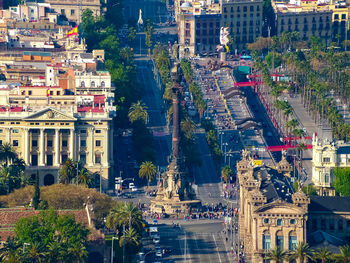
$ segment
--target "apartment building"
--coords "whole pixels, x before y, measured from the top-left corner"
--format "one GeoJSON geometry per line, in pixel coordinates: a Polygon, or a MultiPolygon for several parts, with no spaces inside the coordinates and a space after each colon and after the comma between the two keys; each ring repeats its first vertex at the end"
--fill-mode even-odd
{"type": "Polygon", "coordinates": [[[275,16],[275,20],[276,34],[279,35],[284,31],[289,32],[295,31],[300,32],[300,37],[304,40],[308,40],[312,36],[317,36],[326,41],[330,43],[332,35],[332,18],[333,12],[329,5],[325,4],[318,4],[316,0],[302,0],[298,3],[292,3],[290,4],[274,2],[272,4],[274,10],[275,16]]]}
{"type": "Polygon", "coordinates": [[[234,47],[238,49],[244,49],[246,44],[247,43],[253,43],[256,39],[262,35],[262,23],[263,25],[262,11],[263,1],[261,0],[254,1],[250,0],[223,0],[221,8],[221,21],[220,23],[222,27],[228,27],[229,29],[230,35],[233,39],[234,43],[234,47]]]}

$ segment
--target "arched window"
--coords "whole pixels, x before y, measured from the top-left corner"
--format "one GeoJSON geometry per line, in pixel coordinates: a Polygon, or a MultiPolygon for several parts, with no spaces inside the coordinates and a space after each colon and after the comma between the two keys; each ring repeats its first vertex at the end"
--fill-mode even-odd
{"type": "Polygon", "coordinates": [[[291,231],[289,234],[289,250],[295,250],[297,246],[297,238],[296,233],[295,231],[291,231]]]}
{"type": "Polygon", "coordinates": [[[325,183],[329,183],[330,180],[329,175],[327,172],[325,175],[325,183]]]}
{"type": "Polygon", "coordinates": [[[54,176],[51,174],[47,174],[46,176],[45,174],[44,181],[44,185],[46,186],[54,184],[55,182],[54,176]]]}
{"type": "Polygon", "coordinates": [[[271,247],[271,236],[269,232],[268,231],[264,231],[263,234],[263,239],[262,237],[263,243],[263,249],[265,250],[269,250],[271,247]]]}
{"type": "Polygon", "coordinates": [[[284,247],[284,241],[283,232],[281,231],[277,231],[276,234],[276,246],[281,248],[283,251],[284,247]]]}
{"type": "Polygon", "coordinates": [[[83,87],[85,87],[85,82],[83,81],[82,80],[80,86],[83,87]]]}
{"type": "Polygon", "coordinates": [[[105,82],[103,80],[101,83],[101,87],[105,87],[105,82]]]}
{"type": "Polygon", "coordinates": [[[93,81],[91,81],[91,87],[95,87],[95,82],[93,81]]]}

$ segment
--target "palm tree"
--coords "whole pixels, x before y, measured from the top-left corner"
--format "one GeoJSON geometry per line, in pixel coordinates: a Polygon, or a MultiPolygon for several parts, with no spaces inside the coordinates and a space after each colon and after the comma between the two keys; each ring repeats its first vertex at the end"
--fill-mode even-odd
{"type": "Polygon", "coordinates": [[[6,143],[0,146],[0,161],[5,161],[6,165],[8,165],[8,163],[11,159],[12,162],[17,156],[17,155],[16,151],[13,148],[10,143],[6,143]]]}
{"type": "Polygon", "coordinates": [[[40,243],[36,242],[32,244],[31,243],[29,251],[27,253],[26,257],[32,260],[31,261],[31,262],[38,263],[44,262],[43,259],[46,253],[42,252],[42,245],[40,243]]]}
{"type": "Polygon", "coordinates": [[[130,229],[125,230],[124,234],[121,237],[119,242],[121,247],[125,245],[127,246],[129,245],[138,246],[140,243],[140,236],[135,229],[131,227],[130,229]]]}
{"type": "Polygon", "coordinates": [[[61,244],[58,242],[52,241],[54,242],[50,242],[47,246],[46,259],[48,263],[51,263],[60,262],[60,260],[63,260],[63,253],[61,244]]]}
{"type": "Polygon", "coordinates": [[[333,259],[333,255],[332,253],[328,248],[324,247],[325,248],[320,248],[315,251],[313,257],[315,260],[319,260],[322,262],[320,263],[325,263],[330,260],[333,259]]]}
{"type": "Polygon", "coordinates": [[[88,253],[86,247],[81,243],[76,242],[76,243],[72,244],[74,245],[68,248],[68,252],[72,255],[73,261],[74,262],[79,263],[86,262],[87,256],[88,258],[88,253]]]}
{"type": "Polygon", "coordinates": [[[142,212],[136,208],[133,203],[128,203],[124,202],[126,203],[118,203],[116,207],[112,208],[106,220],[106,226],[111,229],[112,229],[117,232],[119,231],[120,227],[121,227],[128,224],[129,228],[133,228],[141,232],[142,228],[142,212]]]}
{"type": "Polygon", "coordinates": [[[228,165],[227,165],[223,167],[221,171],[221,173],[222,177],[226,183],[229,181],[230,176],[231,176],[233,171],[232,170],[228,165]]]}
{"type": "Polygon", "coordinates": [[[81,169],[80,169],[77,179],[78,184],[82,184],[88,187],[89,187],[92,181],[92,176],[90,172],[84,167],[81,169]]]}
{"type": "Polygon", "coordinates": [[[269,250],[266,256],[266,259],[276,261],[274,262],[278,263],[284,260],[286,257],[287,252],[283,250],[280,246],[277,246],[273,249],[269,250]]]}
{"type": "Polygon", "coordinates": [[[9,192],[10,194],[10,185],[12,173],[12,168],[6,165],[1,165],[0,168],[0,176],[1,180],[6,186],[7,195],[9,192]]]}
{"type": "Polygon", "coordinates": [[[196,127],[194,122],[189,118],[184,119],[186,120],[181,121],[181,130],[186,138],[189,139],[193,139],[193,135],[195,131],[196,127]]]}
{"type": "Polygon", "coordinates": [[[19,262],[17,263],[21,262],[19,253],[20,245],[15,240],[15,239],[10,237],[0,250],[0,258],[1,262],[15,263],[19,262]]]}
{"type": "Polygon", "coordinates": [[[149,188],[149,182],[155,177],[156,173],[156,166],[150,161],[144,161],[140,166],[139,173],[139,177],[142,178],[146,178],[147,180],[147,184],[149,188]]]}
{"type": "Polygon", "coordinates": [[[131,123],[132,123],[138,120],[142,120],[145,123],[149,122],[148,121],[148,117],[147,106],[143,103],[140,101],[136,101],[138,102],[134,103],[130,106],[128,116],[131,123]]]}
{"type": "Polygon", "coordinates": [[[207,108],[207,106],[204,100],[202,99],[200,99],[195,102],[197,102],[196,105],[199,115],[200,119],[202,119],[204,113],[207,108]]]}
{"type": "Polygon", "coordinates": [[[299,259],[299,263],[303,263],[309,259],[313,258],[312,257],[312,250],[306,242],[302,241],[300,242],[299,242],[295,249],[292,253],[290,257],[290,259],[299,259]]]}
{"type": "Polygon", "coordinates": [[[335,256],[336,262],[341,263],[350,263],[350,249],[349,245],[345,245],[340,247],[340,254],[336,254],[335,256]]]}
{"type": "Polygon", "coordinates": [[[67,159],[63,166],[60,168],[59,173],[59,179],[60,183],[65,184],[69,184],[74,177],[76,177],[76,170],[77,166],[75,162],[71,159],[67,159]]]}

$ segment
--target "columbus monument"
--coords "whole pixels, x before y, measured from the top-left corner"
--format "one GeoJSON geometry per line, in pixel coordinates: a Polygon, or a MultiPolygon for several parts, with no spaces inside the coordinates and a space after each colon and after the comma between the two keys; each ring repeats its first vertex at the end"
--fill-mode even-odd
{"type": "Polygon", "coordinates": [[[180,121],[179,98],[179,94],[182,87],[178,84],[179,80],[178,81],[177,65],[175,65],[172,70],[173,85],[172,90],[173,119],[172,138],[172,150],[171,161],[168,166],[166,172],[162,175],[163,181],[159,184],[156,198],[152,200],[151,209],[152,212],[161,213],[165,213],[170,215],[187,213],[194,207],[199,206],[200,201],[194,199],[195,195],[188,177],[180,151],[180,121]]]}

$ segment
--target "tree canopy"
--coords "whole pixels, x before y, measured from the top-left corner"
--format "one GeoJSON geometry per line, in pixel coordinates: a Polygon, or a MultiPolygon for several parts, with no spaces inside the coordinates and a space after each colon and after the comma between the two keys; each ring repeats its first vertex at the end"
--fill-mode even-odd
{"type": "Polygon", "coordinates": [[[335,168],[333,171],[334,176],[334,180],[332,184],[336,191],[342,196],[350,196],[350,168],[346,167],[347,168],[335,168]]]}

